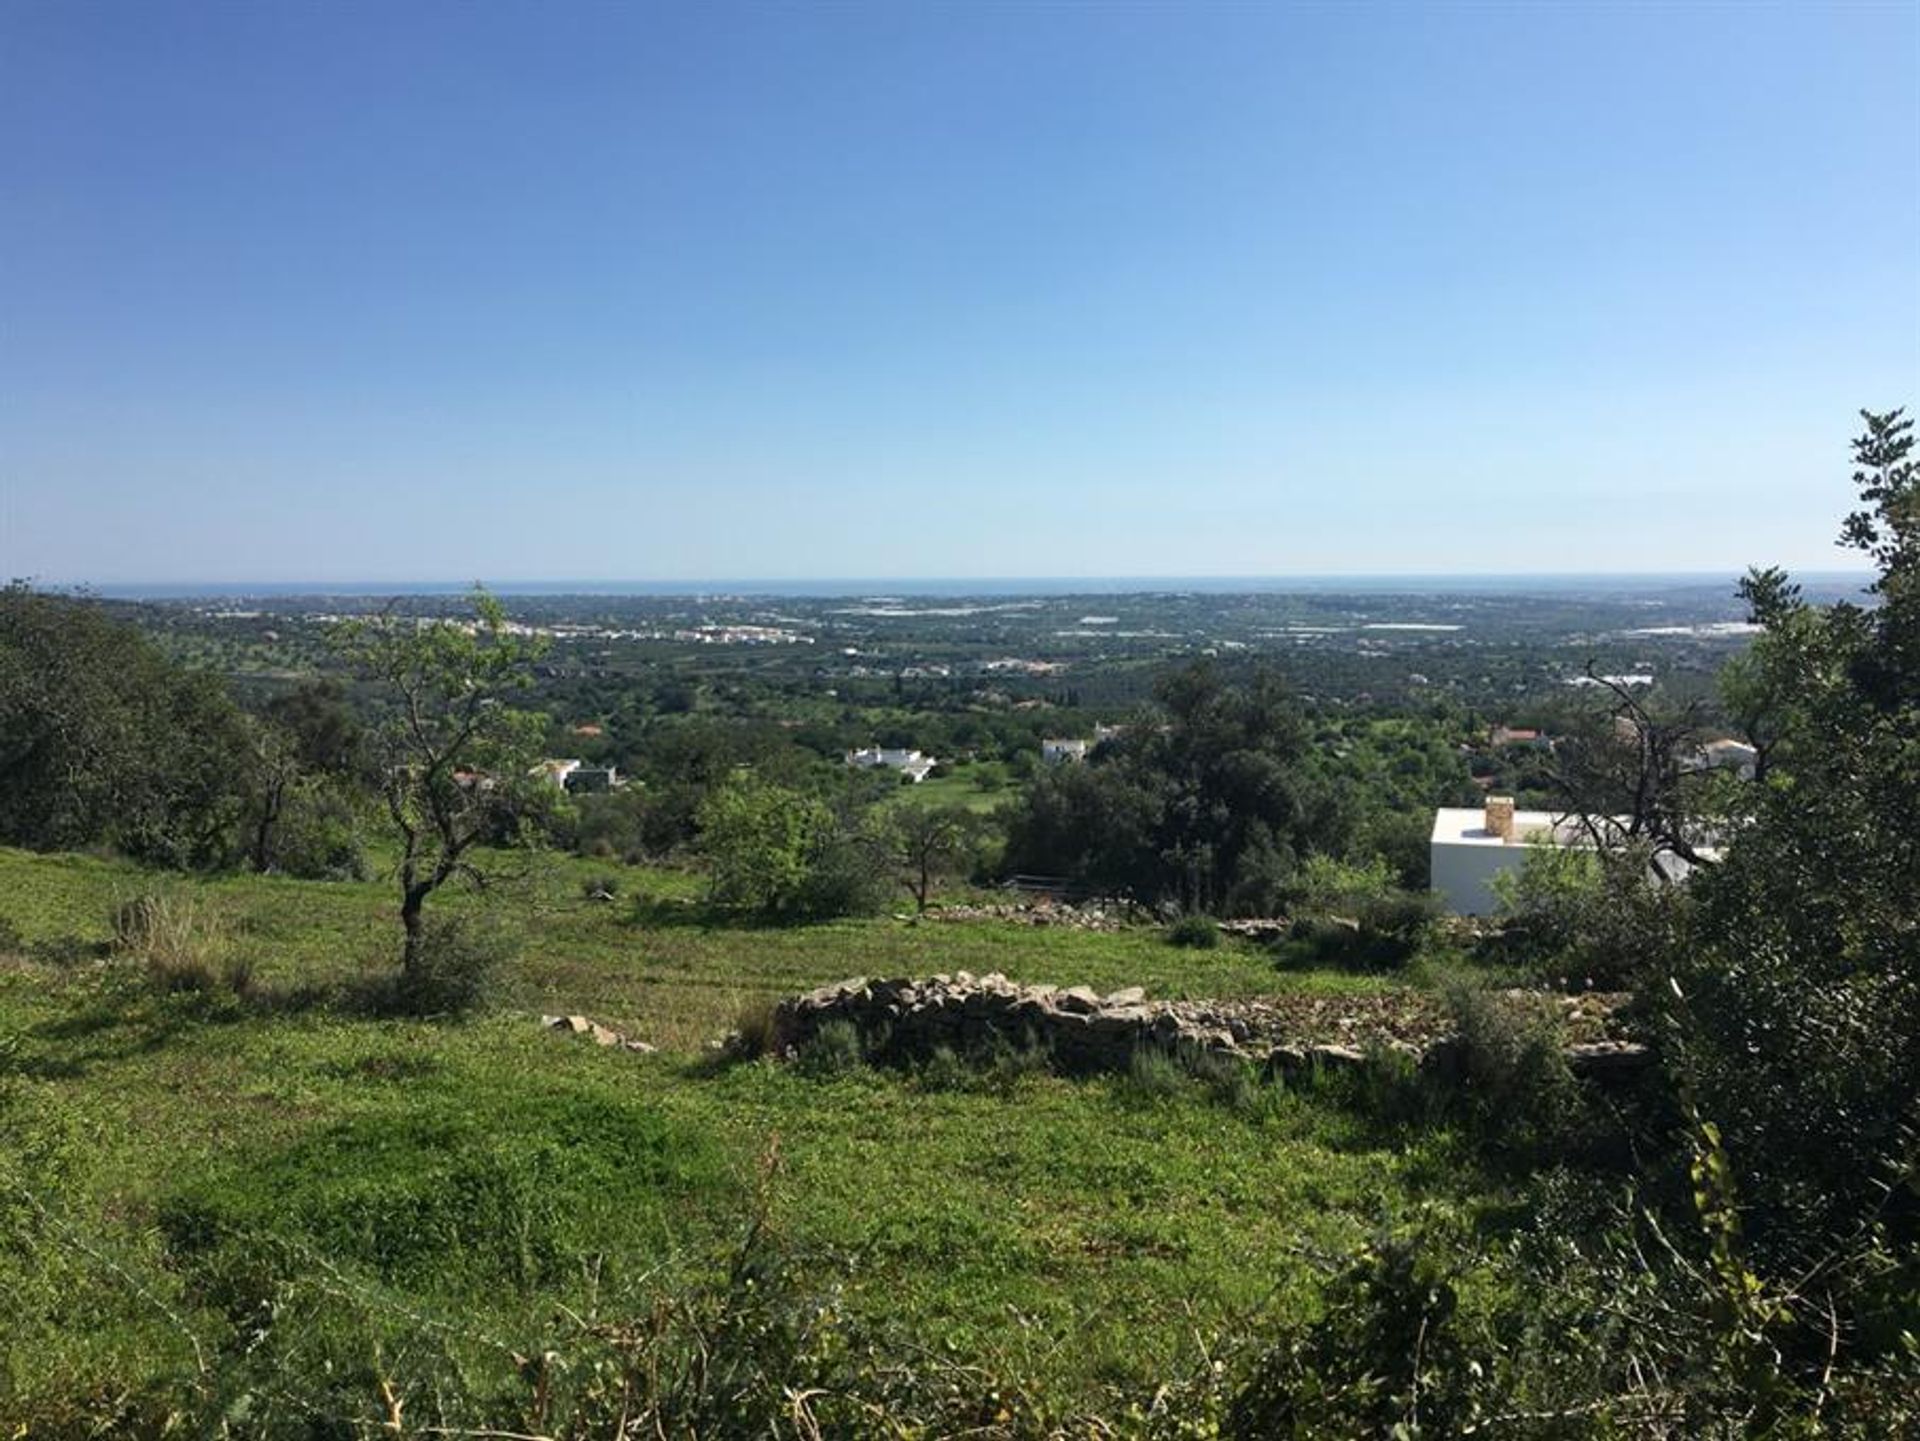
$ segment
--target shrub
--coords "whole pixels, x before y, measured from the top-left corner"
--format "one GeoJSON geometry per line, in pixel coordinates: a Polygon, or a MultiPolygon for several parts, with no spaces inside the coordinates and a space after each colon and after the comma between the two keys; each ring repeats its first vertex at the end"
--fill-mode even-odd
{"type": "Polygon", "coordinates": [[[0,916],[0,955],[14,955],[25,954],[29,948],[16,924],[8,917],[0,916]]]}
{"type": "Polygon", "coordinates": [[[1541,1157],[1563,1153],[1583,1138],[1588,1101],[1569,1070],[1561,1036],[1544,1016],[1527,1013],[1482,988],[1455,984],[1445,992],[1457,1047],[1460,1097],[1468,1116],[1497,1148],[1541,1157]]]}
{"type": "Polygon", "coordinates": [[[1653,879],[1649,854],[1636,847],[1600,855],[1582,849],[1532,847],[1520,870],[1497,877],[1493,884],[1505,924],[1481,948],[1486,958],[1520,966],[1533,975],[1574,988],[1627,989],[1637,981],[1647,961],[1678,922],[1685,896],[1653,879]]]}
{"type": "Polygon", "coordinates": [[[1215,949],[1221,944],[1221,934],[1217,923],[1209,917],[1197,914],[1181,916],[1168,928],[1166,937],[1169,943],[1177,947],[1197,949],[1215,949]]]}
{"type": "Polygon", "coordinates": [[[425,917],[423,939],[416,965],[378,981],[366,997],[374,1011],[419,1017],[464,1015],[484,1004],[498,969],[512,956],[513,944],[495,928],[477,924],[468,916],[438,914],[425,917]]]}
{"type": "Polygon", "coordinates": [[[1392,969],[1404,965],[1420,951],[1439,912],[1436,897],[1400,888],[1383,860],[1376,859],[1362,866],[1323,856],[1310,857],[1289,887],[1289,905],[1296,917],[1282,958],[1296,963],[1370,970],[1392,969]]]}
{"type": "Polygon", "coordinates": [[[583,880],[580,887],[583,898],[589,901],[609,901],[615,899],[620,889],[620,878],[614,875],[602,873],[589,876],[583,880]]]}
{"type": "Polygon", "coordinates": [[[288,793],[284,811],[273,831],[271,869],[296,878],[334,881],[370,879],[371,869],[367,861],[358,818],[350,801],[334,786],[310,783],[296,786],[288,793]]]}
{"type": "Polygon", "coordinates": [[[1223,1433],[1236,1438],[1457,1435],[1476,1417],[1473,1396],[1484,1367],[1468,1353],[1457,1317],[1459,1301],[1453,1272],[1439,1260],[1441,1250],[1420,1232],[1381,1235],[1326,1284],[1321,1318],[1268,1350],[1254,1363],[1230,1402],[1223,1433]]]}
{"type": "Polygon", "coordinates": [[[801,1074],[815,1078],[827,1078],[844,1075],[859,1068],[864,1060],[861,1034],[853,1023],[843,1020],[830,1020],[821,1025],[816,1034],[800,1047],[796,1061],[796,1068],[801,1074]]]}
{"type": "Polygon", "coordinates": [[[1151,1102],[1159,1102],[1177,1095],[1184,1085],[1185,1077],[1180,1067],[1167,1051],[1153,1047],[1140,1047],[1131,1057],[1124,1087],[1125,1093],[1136,1099],[1151,1102]]]}

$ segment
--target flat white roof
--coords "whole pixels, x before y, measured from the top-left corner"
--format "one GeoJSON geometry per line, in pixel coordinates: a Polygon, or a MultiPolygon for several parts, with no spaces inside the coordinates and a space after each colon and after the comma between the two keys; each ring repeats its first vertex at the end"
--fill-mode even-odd
{"type": "Polygon", "coordinates": [[[1576,823],[1557,813],[1531,810],[1514,812],[1514,840],[1509,842],[1485,828],[1485,808],[1438,808],[1430,840],[1434,844],[1485,846],[1495,847],[1511,844],[1519,845],[1537,837],[1544,841],[1550,838],[1561,844],[1581,842],[1585,838],[1576,823]]]}

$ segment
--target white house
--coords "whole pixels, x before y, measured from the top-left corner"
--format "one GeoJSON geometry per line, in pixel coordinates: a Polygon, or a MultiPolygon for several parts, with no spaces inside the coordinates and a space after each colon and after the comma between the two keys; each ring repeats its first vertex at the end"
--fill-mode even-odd
{"type": "Polygon", "coordinates": [[[550,758],[542,761],[533,768],[532,774],[543,777],[558,789],[566,790],[570,777],[585,763],[579,759],[550,758]]]}
{"type": "Polygon", "coordinates": [[[1049,738],[1042,741],[1042,758],[1045,763],[1079,762],[1086,758],[1090,743],[1084,739],[1049,738]]]}
{"type": "Polygon", "coordinates": [[[1430,842],[1430,885],[1449,912],[1462,915],[1488,915],[1499,907],[1492,883],[1496,876],[1521,870],[1531,844],[1589,845],[1587,833],[1576,821],[1546,811],[1516,811],[1511,797],[1489,797],[1484,808],[1442,808],[1437,811],[1430,842]]]}
{"type": "Polygon", "coordinates": [[[866,747],[846,753],[846,764],[858,768],[886,768],[898,771],[911,782],[917,784],[924,780],[938,762],[915,749],[866,747]]]}
{"type": "Polygon", "coordinates": [[[1706,742],[1692,755],[1681,759],[1680,763],[1683,769],[1692,770],[1714,769],[1731,771],[1744,780],[1752,780],[1756,774],[1759,752],[1753,745],[1731,738],[1723,738],[1706,742]]]}

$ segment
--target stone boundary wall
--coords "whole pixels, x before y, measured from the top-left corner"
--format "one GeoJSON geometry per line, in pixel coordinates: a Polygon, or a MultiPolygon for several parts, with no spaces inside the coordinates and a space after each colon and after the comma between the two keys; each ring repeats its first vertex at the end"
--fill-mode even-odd
{"type": "MultiPolygon", "coordinates": [[[[923,1057],[942,1047],[961,1055],[998,1045],[1045,1048],[1058,1068],[1069,1072],[1124,1071],[1140,1049],[1210,1053],[1258,1064],[1268,1076],[1357,1067],[1367,1054],[1354,1044],[1305,1041],[1285,1031],[1283,1014],[1257,1000],[1197,1002],[1149,1001],[1141,987],[1101,995],[1087,987],[1024,986],[995,973],[977,978],[964,972],[921,979],[849,979],[780,1001],[772,1017],[774,1054],[792,1056],[835,1020],[850,1023],[874,1052],[899,1059],[923,1057]]],[[[1621,1040],[1588,1040],[1567,1046],[1570,1067],[1577,1076],[1605,1083],[1627,1079],[1649,1068],[1653,1056],[1644,1046],[1621,1040]]],[[[1457,1078],[1463,1058],[1450,1036],[1383,1041],[1435,1075],[1457,1078]]]]}

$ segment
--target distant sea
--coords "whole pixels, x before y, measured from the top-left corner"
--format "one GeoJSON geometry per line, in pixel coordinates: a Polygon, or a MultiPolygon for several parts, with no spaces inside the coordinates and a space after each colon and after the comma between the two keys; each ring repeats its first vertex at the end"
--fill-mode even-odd
{"type": "MultiPolygon", "coordinates": [[[[489,589],[502,596],[602,596],[933,597],[1302,593],[1578,595],[1713,590],[1731,595],[1737,575],[1697,573],[1444,574],[1157,577],[869,578],[789,579],[485,581],[489,589]]],[[[100,596],[130,600],[243,599],[460,594],[471,587],[470,581],[388,581],[169,582],[104,584],[86,587],[100,596]]],[[[1871,578],[1866,572],[1805,572],[1792,577],[1810,591],[1843,592],[1864,586],[1871,578]]]]}

